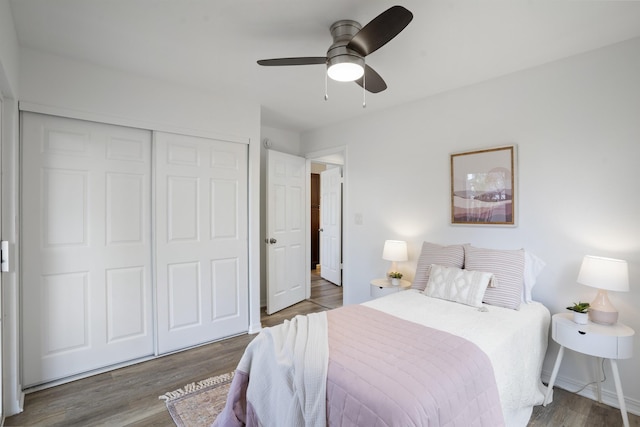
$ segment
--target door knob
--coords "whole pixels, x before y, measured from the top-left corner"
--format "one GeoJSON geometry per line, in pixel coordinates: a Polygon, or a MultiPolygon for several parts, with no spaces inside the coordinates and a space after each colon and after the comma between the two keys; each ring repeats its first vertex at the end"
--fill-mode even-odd
{"type": "Polygon", "coordinates": [[[319,228],[319,232],[323,232],[323,228],[319,228]]]}
{"type": "Polygon", "coordinates": [[[269,241],[270,244],[274,244],[278,242],[277,241],[275,238],[270,238],[269,241]]]}

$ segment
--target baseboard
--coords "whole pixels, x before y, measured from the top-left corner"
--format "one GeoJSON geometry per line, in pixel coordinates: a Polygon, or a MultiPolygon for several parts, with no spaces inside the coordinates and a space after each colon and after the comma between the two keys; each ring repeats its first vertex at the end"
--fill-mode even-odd
{"type": "Polygon", "coordinates": [[[261,324],[259,321],[257,324],[253,324],[249,325],[248,335],[249,334],[254,334],[259,333],[262,329],[261,324]]]}
{"type": "MultiPolygon", "coordinates": [[[[553,388],[558,387],[573,393],[586,385],[584,380],[576,380],[558,375],[553,388]]],[[[601,390],[602,402],[607,405],[619,409],[618,397],[616,392],[608,389],[603,386],[601,390]]],[[[640,416],[640,401],[630,398],[625,395],[625,404],[628,413],[640,416]]],[[[591,384],[577,394],[595,401],[597,401],[597,389],[596,384],[591,384]]],[[[542,370],[541,377],[544,383],[548,384],[552,371],[542,370]]],[[[622,380],[622,389],[624,394],[624,380],[622,380]]]]}
{"type": "Polygon", "coordinates": [[[4,425],[5,418],[21,413],[24,409],[24,405],[25,393],[21,390],[18,394],[16,401],[11,400],[8,407],[3,407],[3,416],[2,423],[0,425],[4,425]]]}

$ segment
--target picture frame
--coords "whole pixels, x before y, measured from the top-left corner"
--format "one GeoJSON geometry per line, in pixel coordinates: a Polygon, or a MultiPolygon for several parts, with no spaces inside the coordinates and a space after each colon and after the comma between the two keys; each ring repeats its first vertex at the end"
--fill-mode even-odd
{"type": "Polygon", "coordinates": [[[491,148],[450,154],[451,166],[451,224],[516,226],[516,202],[517,198],[515,177],[516,157],[516,145],[491,148]]]}

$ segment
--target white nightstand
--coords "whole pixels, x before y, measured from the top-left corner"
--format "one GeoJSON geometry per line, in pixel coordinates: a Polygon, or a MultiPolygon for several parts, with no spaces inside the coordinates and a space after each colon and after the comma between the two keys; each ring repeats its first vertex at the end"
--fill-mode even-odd
{"type": "Polygon", "coordinates": [[[400,284],[396,286],[391,284],[391,280],[387,278],[383,278],[381,279],[375,279],[371,281],[371,288],[370,293],[372,297],[377,298],[393,293],[403,290],[408,289],[411,285],[410,281],[401,279],[399,280],[400,284]]]}
{"type": "MultiPolygon", "coordinates": [[[[617,359],[624,359],[632,357],[634,329],[620,323],[613,325],[602,325],[591,322],[585,325],[576,324],[572,319],[572,313],[560,313],[552,316],[552,337],[560,346],[556,361],[553,369],[544,401],[544,405],[547,405],[551,396],[553,386],[566,348],[588,355],[597,357],[599,361],[603,358],[609,359],[613,373],[616,390],[624,425],[628,427],[629,423],[617,365],[617,359]]],[[[601,383],[597,381],[597,393],[598,401],[602,403],[601,394],[601,383]]]]}

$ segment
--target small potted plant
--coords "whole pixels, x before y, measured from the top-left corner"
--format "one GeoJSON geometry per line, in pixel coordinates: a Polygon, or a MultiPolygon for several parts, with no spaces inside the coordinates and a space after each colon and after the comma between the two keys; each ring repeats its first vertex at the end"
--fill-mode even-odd
{"type": "Polygon", "coordinates": [[[588,324],[588,311],[591,304],[584,302],[573,303],[573,306],[566,307],[567,309],[573,311],[573,319],[575,323],[580,324],[588,324]]]}
{"type": "Polygon", "coordinates": [[[399,286],[400,282],[400,280],[403,276],[403,274],[399,272],[392,272],[394,271],[388,273],[388,275],[391,280],[392,285],[397,286],[399,286]]]}

